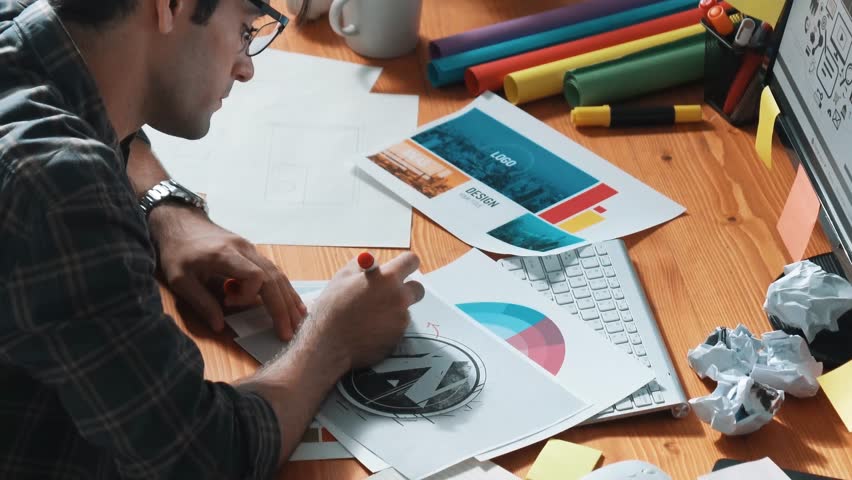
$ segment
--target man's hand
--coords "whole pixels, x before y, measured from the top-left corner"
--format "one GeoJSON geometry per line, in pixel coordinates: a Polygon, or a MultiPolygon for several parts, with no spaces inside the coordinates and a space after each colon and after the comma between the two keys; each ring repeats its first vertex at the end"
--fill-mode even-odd
{"type": "Polygon", "coordinates": [[[253,245],[243,238],[213,223],[199,210],[193,207],[168,204],[163,204],[152,210],[149,219],[150,231],[159,252],[160,267],[171,290],[204,317],[215,331],[221,331],[224,327],[224,314],[215,296],[208,288],[212,282],[221,282],[226,278],[238,279],[240,287],[238,294],[228,298],[233,305],[255,304],[259,295],[273,320],[276,331],[282,340],[290,341],[307,312],[306,307],[286,276],[270,261],[258,253],[253,245]]]}

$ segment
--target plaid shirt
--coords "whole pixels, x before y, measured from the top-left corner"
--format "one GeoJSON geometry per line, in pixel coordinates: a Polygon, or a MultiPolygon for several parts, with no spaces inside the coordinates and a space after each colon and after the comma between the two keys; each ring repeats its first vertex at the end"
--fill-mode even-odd
{"type": "Polygon", "coordinates": [[[46,0],[0,0],[0,478],[176,478],[194,479],[268,477],[274,473],[281,441],[274,412],[262,397],[203,379],[203,360],[195,344],[164,314],[155,278],[155,252],[126,173],[126,152],[119,144],[93,80],[71,38],[46,0]]]}

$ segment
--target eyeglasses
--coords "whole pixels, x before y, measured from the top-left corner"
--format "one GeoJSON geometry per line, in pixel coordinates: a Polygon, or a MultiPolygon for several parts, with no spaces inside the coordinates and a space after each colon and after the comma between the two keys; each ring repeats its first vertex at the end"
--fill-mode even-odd
{"type": "Polygon", "coordinates": [[[289,24],[289,19],[284,15],[273,8],[267,3],[262,0],[247,0],[252,4],[258,8],[262,13],[274,19],[258,28],[254,28],[244,33],[241,51],[245,52],[249,57],[256,56],[265,50],[285,28],[289,24]]]}

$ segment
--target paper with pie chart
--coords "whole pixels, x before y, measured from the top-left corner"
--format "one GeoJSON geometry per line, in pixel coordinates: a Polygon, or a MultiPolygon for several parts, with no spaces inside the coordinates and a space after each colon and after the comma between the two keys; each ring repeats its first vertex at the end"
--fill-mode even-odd
{"type": "Polygon", "coordinates": [[[480,460],[490,459],[555,435],[586,420],[626,397],[653,379],[653,372],[600,336],[577,316],[542,297],[525,282],[518,280],[478,250],[472,250],[454,262],[423,277],[426,285],[550,373],[569,391],[590,403],[593,407],[559,424],[521,440],[476,456],[480,460]]]}
{"type": "Polygon", "coordinates": [[[349,441],[354,440],[411,480],[424,478],[477,455],[544,430],[581,414],[589,408],[589,404],[568,390],[532,361],[488,332],[486,328],[434,294],[427,287],[425,298],[410,308],[411,322],[401,342],[386,359],[374,366],[346,374],[328,396],[316,419],[358,457],[358,448],[349,448],[349,441]]]}

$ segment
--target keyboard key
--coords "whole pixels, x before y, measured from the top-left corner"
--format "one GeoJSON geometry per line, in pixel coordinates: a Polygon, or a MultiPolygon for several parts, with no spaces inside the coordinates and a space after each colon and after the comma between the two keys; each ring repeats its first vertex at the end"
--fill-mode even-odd
{"type": "Polygon", "coordinates": [[[592,321],[587,321],[586,324],[595,330],[601,330],[603,329],[603,325],[600,320],[590,320],[592,321]]]}
{"type": "Polygon", "coordinates": [[[546,278],[546,274],[538,257],[523,257],[523,263],[526,269],[529,280],[533,281],[538,280],[542,280],[546,278]]]}
{"type": "Polygon", "coordinates": [[[527,280],[527,276],[525,271],[522,269],[518,269],[520,270],[516,270],[509,272],[511,273],[521,280],[527,280]]]}
{"type": "MultiPolygon", "coordinates": [[[[613,277],[614,278],[608,278],[607,280],[610,287],[611,288],[615,289],[620,288],[620,284],[617,278],[613,277]]],[[[623,297],[623,292],[622,294],[622,299],[623,297]]]]}
{"type": "Polygon", "coordinates": [[[610,267],[603,267],[603,271],[605,276],[608,277],[615,277],[616,273],[613,267],[609,266],[610,267]]]}
{"type": "Polygon", "coordinates": [[[586,273],[586,277],[591,280],[592,279],[602,278],[603,277],[603,273],[600,268],[592,268],[594,269],[587,270],[586,273]]]}
{"type": "Polygon", "coordinates": [[[557,293],[554,295],[556,303],[560,305],[564,305],[569,304],[574,302],[573,295],[569,292],[564,293],[557,293]]]}
{"type": "Polygon", "coordinates": [[[632,354],[632,350],[630,344],[628,343],[624,343],[622,344],[618,344],[618,347],[622,349],[625,353],[630,354],[632,354]]]}
{"type": "Polygon", "coordinates": [[[595,290],[599,290],[607,288],[607,283],[602,279],[598,278],[598,279],[591,280],[589,283],[590,287],[595,290]]]}
{"type": "Polygon", "coordinates": [[[543,257],[542,258],[544,265],[545,271],[550,272],[556,272],[562,270],[562,265],[557,255],[552,255],[543,257]]]}
{"type": "Polygon", "coordinates": [[[651,396],[652,396],[654,402],[658,404],[664,403],[664,399],[662,393],[658,391],[656,392],[652,392],[651,396]]]}
{"type": "Polygon", "coordinates": [[[594,296],[595,300],[599,301],[611,299],[611,295],[609,291],[610,290],[597,290],[594,292],[594,296]]]}
{"type": "Polygon", "coordinates": [[[599,413],[601,414],[598,415],[603,415],[607,414],[612,413],[614,412],[614,408],[615,407],[611,406],[599,413]]]}
{"type": "Polygon", "coordinates": [[[613,322],[618,321],[620,324],[620,318],[617,312],[615,311],[605,311],[607,312],[602,312],[601,318],[602,316],[603,321],[608,322],[613,322]]]}
{"type": "Polygon", "coordinates": [[[628,341],[626,334],[622,333],[615,333],[617,334],[613,334],[610,338],[611,342],[617,345],[625,343],[629,342],[628,341]]]}
{"type": "Polygon", "coordinates": [[[594,246],[585,246],[587,247],[583,247],[578,251],[578,255],[581,259],[584,258],[594,257],[596,255],[595,251],[594,246]]]}
{"type": "Polygon", "coordinates": [[[642,356],[644,357],[638,357],[639,360],[645,367],[650,368],[651,368],[651,364],[649,358],[648,360],[647,356],[642,356]]]}
{"type": "Polygon", "coordinates": [[[576,252],[572,251],[567,252],[562,252],[559,256],[564,266],[567,267],[577,265],[579,264],[579,260],[577,257],[576,252]]]}
{"type": "Polygon", "coordinates": [[[613,301],[611,300],[606,300],[598,303],[598,307],[602,312],[606,311],[610,311],[615,309],[615,305],[613,301]]]}
{"type": "Polygon", "coordinates": [[[533,288],[538,291],[544,291],[549,290],[550,286],[545,280],[536,280],[538,281],[533,281],[530,283],[533,288]]]}
{"type": "Polygon", "coordinates": [[[607,254],[607,252],[605,244],[601,243],[596,245],[595,244],[595,249],[598,255],[603,255],[607,254]]]}
{"type": "Polygon", "coordinates": [[[647,384],[649,388],[652,392],[656,392],[661,391],[661,387],[657,382],[656,380],[653,380],[647,384]]]}
{"type": "Polygon", "coordinates": [[[622,290],[618,288],[614,288],[612,292],[614,298],[618,300],[624,299],[624,295],[622,290]]]}
{"type": "Polygon", "coordinates": [[[651,405],[651,398],[649,393],[646,388],[643,388],[633,394],[632,396],[634,404],[638,407],[643,407],[651,405]]]}
{"type": "MultiPolygon", "coordinates": [[[[637,328],[634,322],[629,322],[631,323],[625,323],[625,327],[627,332],[633,334],[638,332],[637,328]]],[[[610,313],[614,313],[616,312],[612,312],[610,313]]]]}
{"type": "Polygon", "coordinates": [[[583,287],[587,285],[587,283],[584,277],[572,277],[570,278],[569,279],[569,283],[570,287],[575,288],[583,287]]]}
{"type": "Polygon", "coordinates": [[[545,298],[551,301],[553,301],[554,300],[553,295],[549,290],[544,290],[546,291],[540,291],[539,293],[545,298]]]}
{"type": "Polygon", "coordinates": [[[612,323],[607,323],[606,328],[607,333],[609,334],[613,334],[624,331],[623,327],[620,322],[614,322],[612,323]]]}
{"type": "Polygon", "coordinates": [[[607,255],[601,255],[600,258],[600,264],[603,266],[611,266],[612,264],[609,256],[607,255]]]}
{"type": "Polygon", "coordinates": [[[552,284],[551,287],[554,294],[558,294],[570,292],[570,288],[568,284],[566,282],[562,281],[561,282],[555,283],[552,284]]]}
{"type": "Polygon", "coordinates": [[[631,344],[638,345],[642,343],[642,341],[641,336],[637,333],[631,333],[630,335],[629,333],[630,342],[631,344]]]}
{"type": "Polygon", "coordinates": [[[605,331],[604,330],[600,330],[596,332],[605,340],[608,341],[609,339],[605,331]]]}
{"type": "Polygon", "coordinates": [[[617,308],[621,311],[629,310],[627,309],[629,308],[627,302],[624,300],[619,300],[616,302],[617,308]]]}
{"type": "Polygon", "coordinates": [[[581,260],[581,264],[583,268],[588,269],[598,267],[599,265],[598,259],[594,257],[590,257],[592,258],[585,258],[581,260]]]}
{"type": "Polygon", "coordinates": [[[574,277],[583,276],[583,271],[581,267],[577,265],[569,267],[567,267],[565,271],[568,277],[574,277]]]}
{"type": "Polygon", "coordinates": [[[631,322],[633,321],[633,317],[631,312],[627,311],[623,311],[621,312],[622,320],[626,322],[631,322]]]}
{"type": "Polygon", "coordinates": [[[619,411],[623,411],[628,410],[633,408],[633,404],[631,398],[627,397],[615,405],[615,409],[619,411]]]}
{"type": "Polygon", "coordinates": [[[636,353],[637,356],[641,357],[646,355],[646,351],[643,345],[636,345],[634,349],[636,353]]]}
{"type": "Polygon", "coordinates": [[[575,303],[579,309],[583,310],[592,309],[595,307],[595,302],[590,298],[584,298],[580,299],[577,299],[576,303],[575,303]]]}
{"type": "Polygon", "coordinates": [[[587,287],[580,287],[573,290],[575,300],[576,299],[582,299],[591,297],[591,292],[589,288],[587,287]]]}
{"type": "Polygon", "coordinates": [[[519,257],[510,257],[498,260],[502,267],[510,271],[511,271],[523,268],[522,259],[519,257]]]}
{"type": "Polygon", "coordinates": [[[548,282],[552,284],[560,282],[564,282],[566,279],[564,272],[562,271],[560,266],[560,271],[552,272],[548,273],[548,282]]]}
{"type": "Polygon", "coordinates": [[[576,315],[578,313],[578,309],[576,305],[577,304],[572,303],[564,305],[570,312],[576,315]]]}

